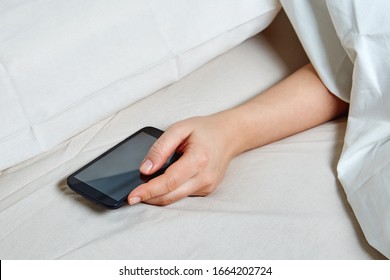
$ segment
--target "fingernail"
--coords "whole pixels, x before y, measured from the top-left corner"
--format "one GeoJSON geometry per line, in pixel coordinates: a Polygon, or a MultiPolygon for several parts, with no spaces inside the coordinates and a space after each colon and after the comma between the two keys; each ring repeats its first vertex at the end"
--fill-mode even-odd
{"type": "Polygon", "coordinates": [[[151,160],[147,159],[142,163],[142,164],[140,168],[140,171],[143,173],[149,173],[153,166],[153,164],[151,160]]]}
{"type": "Polygon", "coordinates": [[[140,202],[141,202],[141,198],[139,197],[132,197],[131,199],[130,197],[129,203],[130,205],[134,205],[140,202]]]}

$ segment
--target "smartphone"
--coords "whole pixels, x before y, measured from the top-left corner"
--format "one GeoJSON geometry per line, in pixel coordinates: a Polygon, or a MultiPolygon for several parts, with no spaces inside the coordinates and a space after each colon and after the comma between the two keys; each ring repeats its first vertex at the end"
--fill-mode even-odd
{"type": "Polygon", "coordinates": [[[72,174],[67,179],[67,183],[70,188],[84,197],[110,209],[116,209],[123,205],[131,191],[141,184],[146,182],[155,177],[160,175],[175,161],[181,156],[177,153],[172,154],[160,170],[153,175],[147,176],[140,173],[139,168],[141,163],[151,147],[154,143],[161,135],[164,132],[154,127],[144,127],[118,144],[84,166],[72,174]]]}

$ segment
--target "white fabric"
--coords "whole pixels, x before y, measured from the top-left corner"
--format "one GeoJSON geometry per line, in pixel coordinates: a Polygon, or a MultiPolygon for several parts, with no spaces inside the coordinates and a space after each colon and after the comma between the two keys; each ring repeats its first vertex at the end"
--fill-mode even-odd
{"type": "Polygon", "coordinates": [[[206,62],[264,29],[272,20],[281,7],[277,0],[248,0],[244,1],[226,0],[165,0],[121,0],[117,1],[95,0],[45,0],[41,1],[13,0],[0,0],[0,171],[51,148],[107,116],[181,78],[206,62]]]}
{"type": "Polygon", "coordinates": [[[350,110],[344,148],[338,167],[338,175],[343,185],[349,201],[369,242],[386,256],[390,258],[390,97],[389,93],[390,85],[390,2],[386,0],[380,1],[349,0],[341,1],[334,0],[322,1],[299,0],[282,2],[311,60],[324,82],[332,92],[350,103],[350,110]]]}
{"type": "Polygon", "coordinates": [[[343,119],[328,123],[300,134],[246,153],[234,159],[218,189],[207,197],[190,197],[166,207],[159,207],[142,204],[105,211],[72,191],[66,185],[66,177],[87,162],[143,126],[152,125],[163,129],[172,123],[187,117],[213,113],[238,104],[259,93],[306,63],[307,59],[287,20],[278,16],[277,20],[269,29],[219,57],[177,82],[111,116],[44,154],[4,171],[0,177],[0,259],[367,259],[384,258],[369,246],[364,238],[336,179],[336,161],[341,151],[346,123],[343,119]]]}

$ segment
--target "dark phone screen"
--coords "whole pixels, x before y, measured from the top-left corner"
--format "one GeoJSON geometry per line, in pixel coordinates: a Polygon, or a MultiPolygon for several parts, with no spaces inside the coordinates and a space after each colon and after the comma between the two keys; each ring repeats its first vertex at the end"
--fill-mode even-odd
{"type": "Polygon", "coordinates": [[[156,140],[156,138],[144,132],[141,132],[89,166],[74,176],[76,178],[112,198],[118,201],[128,195],[134,188],[148,180],[147,176],[142,176],[139,171],[139,167],[150,148],[156,140]]]}

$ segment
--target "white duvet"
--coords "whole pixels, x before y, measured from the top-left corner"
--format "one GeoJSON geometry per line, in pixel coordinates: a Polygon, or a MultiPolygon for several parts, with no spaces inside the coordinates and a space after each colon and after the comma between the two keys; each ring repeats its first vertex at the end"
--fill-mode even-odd
{"type": "Polygon", "coordinates": [[[390,258],[390,97],[389,93],[390,87],[390,2],[385,0],[368,1],[360,0],[343,0],[313,1],[307,0],[289,1],[283,0],[283,5],[299,36],[310,59],[329,90],[344,100],[350,102],[350,108],[344,146],[338,166],[338,175],[348,197],[350,203],[368,241],[386,256],[390,258]]]}

